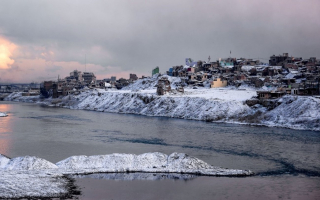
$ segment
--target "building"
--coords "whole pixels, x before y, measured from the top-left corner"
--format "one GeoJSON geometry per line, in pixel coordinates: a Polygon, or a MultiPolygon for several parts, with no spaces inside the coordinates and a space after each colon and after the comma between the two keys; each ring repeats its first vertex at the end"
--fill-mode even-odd
{"type": "Polygon", "coordinates": [[[132,80],[138,80],[138,78],[136,74],[130,74],[129,79],[132,80]]]}
{"type": "Polygon", "coordinates": [[[90,72],[84,72],[82,76],[83,77],[83,81],[87,84],[93,84],[91,83],[95,84],[96,80],[96,75],[95,77],[94,73],[90,72]]]}
{"type": "Polygon", "coordinates": [[[221,78],[216,78],[218,79],[211,82],[211,88],[224,87],[228,86],[227,85],[227,80],[221,80],[221,78]]]}
{"type": "Polygon", "coordinates": [[[276,55],[270,56],[269,65],[272,66],[276,66],[283,63],[285,61],[289,58],[288,55],[288,53],[283,53],[283,55],[275,56],[276,55]]]}
{"type": "Polygon", "coordinates": [[[185,61],[185,65],[190,67],[198,65],[196,64],[198,63],[194,61],[190,58],[186,58],[185,61]]]}
{"type": "Polygon", "coordinates": [[[76,80],[79,81],[83,81],[82,74],[82,72],[77,70],[73,70],[75,71],[70,72],[70,77],[72,77],[76,80]]]}
{"type": "Polygon", "coordinates": [[[167,75],[172,76],[173,76],[173,68],[169,68],[168,72],[167,70],[167,75]]]}
{"type": "Polygon", "coordinates": [[[288,94],[284,91],[257,91],[258,99],[272,99],[272,98],[274,99],[279,98],[285,95],[286,94],[288,94]]]}
{"type": "Polygon", "coordinates": [[[163,95],[171,91],[171,89],[170,82],[167,77],[162,77],[162,78],[158,80],[157,87],[157,94],[159,95],[163,95]]]}
{"type": "Polygon", "coordinates": [[[111,80],[112,82],[116,82],[116,76],[111,76],[111,80]]]}

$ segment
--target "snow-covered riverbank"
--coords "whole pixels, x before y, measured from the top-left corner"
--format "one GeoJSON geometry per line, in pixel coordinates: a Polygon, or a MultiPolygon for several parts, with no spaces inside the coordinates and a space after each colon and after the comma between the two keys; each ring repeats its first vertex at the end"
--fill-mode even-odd
{"type": "Polygon", "coordinates": [[[195,89],[191,87],[185,88],[184,93],[180,93],[175,90],[181,83],[181,78],[166,76],[170,82],[173,90],[171,93],[160,96],[156,94],[156,88],[157,80],[162,76],[155,76],[145,79],[140,79],[134,83],[120,90],[109,90],[99,89],[83,90],[79,95],[71,95],[56,99],[42,99],[38,96],[24,96],[20,93],[12,93],[4,100],[41,103],[50,106],[58,106],[73,109],[77,109],[92,110],[104,112],[124,113],[137,114],[149,116],[160,116],[187,119],[220,122],[245,124],[271,126],[281,127],[304,130],[320,130],[320,99],[309,96],[294,96],[288,95],[273,101],[274,108],[266,108],[259,104],[250,107],[245,102],[256,95],[256,90],[249,87],[231,88],[233,87],[219,88],[210,88],[202,87],[195,89]]]}
{"type": "Polygon", "coordinates": [[[210,165],[199,159],[183,153],[173,153],[169,155],[157,152],[152,153],[147,153],[139,155],[129,154],[117,154],[90,156],[72,156],[55,164],[40,158],[32,156],[19,157],[11,159],[5,156],[0,154],[0,198],[45,197],[61,197],[67,195],[70,191],[69,180],[65,175],[83,174],[104,172],[111,173],[126,173],[131,172],[154,173],[175,173],[218,176],[248,176],[254,173],[248,170],[227,169],[210,165]]]}
{"type": "Polygon", "coordinates": [[[72,109],[77,109],[92,110],[104,112],[125,113],[137,114],[151,116],[160,116],[176,118],[220,122],[260,125],[282,127],[304,130],[320,130],[320,99],[314,97],[294,96],[289,95],[279,99],[275,103],[276,107],[271,110],[259,104],[250,107],[244,102],[257,94],[254,89],[238,90],[230,88],[216,89],[185,89],[185,94],[177,93],[173,93],[160,96],[156,95],[156,89],[147,88],[146,90],[113,90],[107,91],[100,89],[89,90],[81,92],[79,95],[72,95],[64,97],[60,99],[40,99],[39,96],[26,97],[21,95],[21,93],[13,93],[6,98],[6,100],[14,101],[42,103],[51,106],[59,106],[72,109]]]}

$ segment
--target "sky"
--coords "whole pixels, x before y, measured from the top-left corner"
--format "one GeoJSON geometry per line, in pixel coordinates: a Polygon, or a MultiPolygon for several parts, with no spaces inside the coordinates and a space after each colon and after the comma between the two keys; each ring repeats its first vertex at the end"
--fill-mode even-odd
{"type": "Polygon", "coordinates": [[[54,80],[68,76],[74,69],[95,73],[98,79],[108,78],[112,76],[128,78],[130,73],[136,73],[139,77],[143,75],[150,76],[152,69],[158,66],[163,73],[173,66],[184,64],[185,58],[207,61],[209,56],[214,60],[231,56],[237,58],[242,57],[258,59],[267,62],[270,56],[285,53],[302,58],[316,57],[320,59],[320,0],[314,0],[160,0],[45,0],[0,0],[0,83],[12,82],[17,83],[40,82],[46,80],[54,80]]]}

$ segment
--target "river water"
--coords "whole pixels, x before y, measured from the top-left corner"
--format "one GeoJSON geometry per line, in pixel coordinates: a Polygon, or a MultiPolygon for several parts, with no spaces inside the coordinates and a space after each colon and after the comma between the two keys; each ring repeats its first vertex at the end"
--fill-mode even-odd
{"type": "Polygon", "coordinates": [[[255,176],[242,178],[194,176],[188,178],[161,176],[155,180],[140,178],[130,179],[117,175],[113,176],[101,174],[94,176],[87,176],[75,177],[75,183],[80,193],[73,198],[84,199],[320,199],[320,132],[295,130],[230,124],[205,122],[158,117],[151,117],[127,114],[120,114],[46,107],[35,104],[7,102],[0,102],[0,112],[7,112],[10,116],[0,118],[0,153],[12,157],[31,155],[43,158],[54,163],[73,155],[96,155],[116,153],[130,153],[139,154],[149,152],[160,152],[168,154],[175,152],[182,152],[201,159],[210,164],[227,168],[249,169],[255,172],[255,176]]]}

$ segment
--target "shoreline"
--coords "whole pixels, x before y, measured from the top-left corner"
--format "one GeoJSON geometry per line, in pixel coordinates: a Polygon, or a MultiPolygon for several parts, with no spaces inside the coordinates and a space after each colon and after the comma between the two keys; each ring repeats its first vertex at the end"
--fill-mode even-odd
{"type": "Polygon", "coordinates": [[[251,107],[245,104],[245,100],[256,91],[225,89],[206,89],[190,90],[186,92],[188,94],[172,94],[160,96],[156,95],[154,90],[130,91],[131,90],[107,91],[100,89],[94,89],[81,92],[79,95],[70,95],[60,98],[54,99],[50,98],[46,99],[40,99],[40,96],[23,96],[19,93],[12,93],[4,100],[8,101],[23,102],[42,104],[48,106],[72,109],[87,110],[112,113],[129,114],[148,116],[163,117],[221,123],[225,123],[255,126],[275,127],[292,129],[297,130],[303,130],[320,131],[320,100],[313,97],[297,96],[288,95],[276,100],[278,104],[274,109],[269,110],[265,107],[259,104],[251,107]],[[221,98],[221,94],[226,96],[221,98]],[[248,96],[240,96],[243,94],[248,96]],[[225,98],[232,98],[230,100],[225,98]]]}

